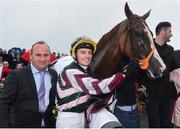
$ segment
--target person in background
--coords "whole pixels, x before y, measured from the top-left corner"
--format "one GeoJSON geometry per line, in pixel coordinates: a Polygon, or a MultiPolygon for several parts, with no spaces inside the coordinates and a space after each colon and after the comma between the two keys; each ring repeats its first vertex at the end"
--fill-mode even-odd
{"type": "Polygon", "coordinates": [[[50,61],[50,48],[44,41],[40,41],[32,45],[31,54],[30,53],[31,64],[28,66],[20,69],[12,70],[8,75],[6,79],[4,88],[0,94],[0,127],[7,127],[5,128],[12,127],[20,128],[45,127],[55,127],[55,120],[52,116],[52,109],[55,104],[54,104],[56,84],[57,74],[54,70],[48,68],[50,61]]]}
{"type": "MultiPolygon", "coordinates": [[[[129,77],[131,78],[126,78],[122,84],[121,83],[121,87],[118,87],[115,91],[115,99],[117,99],[115,106],[114,112],[115,116],[116,116],[123,126],[123,127],[128,128],[140,128],[140,118],[138,110],[136,103],[136,85],[135,81],[133,77],[129,77]]],[[[128,64],[129,64],[129,59],[127,58],[123,58],[119,65],[119,69],[122,73],[123,72],[123,68],[128,64]]]]}
{"type": "Polygon", "coordinates": [[[17,62],[16,65],[16,69],[19,69],[24,67],[23,63],[19,62],[17,62]]]}
{"type": "Polygon", "coordinates": [[[3,61],[3,67],[2,74],[3,72],[2,78],[4,78],[5,79],[10,71],[9,64],[9,62],[7,61],[3,61]]]}
{"type": "Polygon", "coordinates": [[[176,97],[173,110],[172,115],[171,121],[174,126],[174,127],[179,128],[180,128],[180,68],[178,68],[176,69],[171,72],[170,73],[170,81],[174,82],[174,84],[175,84],[178,95],[176,97]]]}
{"type": "Polygon", "coordinates": [[[92,56],[96,49],[96,45],[94,41],[87,37],[83,36],[76,39],[71,45],[71,56],[75,59],[70,64],[64,67],[61,74],[61,78],[57,84],[58,100],[57,104],[58,114],[56,124],[56,128],[82,128],[87,127],[94,128],[117,127],[121,127],[121,125],[115,116],[103,107],[95,113],[91,114],[85,112],[90,110],[91,104],[95,104],[96,100],[91,99],[92,95],[97,95],[109,93],[122,84],[125,78],[129,77],[136,72],[135,64],[129,64],[124,73],[120,72],[111,76],[111,77],[101,80],[91,77],[91,71],[88,70],[88,67],[92,59],[92,56]]]}
{"type": "Polygon", "coordinates": [[[2,53],[2,49],[0,47],[0,90],[1,92],[4,86],[4,85],[3,82],[4,84],[3,75],[3,60],[2,53]]]}
{"type": "Polygon", "coordinates": [[[168,22],[161,22],[156,26],[155,33],[156,31],[156,36],[154,40],[155,46],[160,56],[166,65],[166,69],[163,73],[162,77],[155,80],[151,80],[146,77],[146,75],[143,75],[139,74],[141,77],[143,83],[142,84],[146,87],[148,95],[148,98],[146,106],[147,110],[149,127],[152,128],[169,128],[172,126],[170,120],[170,111],[172,104],[172,100],[175,95],[176,97],[176,90],[174,84],[169,82],[169,78],[170,72],[178,67],[174,59],[174,50],[172,46],[166,43],[171,41],[169,40],[172,36],[171,24],[168,22]]]}
{"type": "Polygon", "coordinates": [[[4,63],[3,62],[3,57],[4,56],[0,55],[0,64],[4,63]]]}
{"type": "MultiPolygon", "coordinates": [[[[2,55],[0,55],[0,79],[2,79],[2,74],[3,74],[3,58],[2,55]]],[[[1,49],[0,49],[1,50],[1,49]]],[[[0,51],[1,52],[1,51],[0,51]]]]}

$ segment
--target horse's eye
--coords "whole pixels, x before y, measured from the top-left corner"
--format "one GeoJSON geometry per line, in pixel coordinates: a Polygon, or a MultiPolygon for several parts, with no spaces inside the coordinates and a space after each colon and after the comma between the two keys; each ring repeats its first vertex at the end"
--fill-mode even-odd
{"type": "Polygon", "coordinates": [[[127,30],[130,30],[132,28],[129,26],[127,26],[127,30]]]}

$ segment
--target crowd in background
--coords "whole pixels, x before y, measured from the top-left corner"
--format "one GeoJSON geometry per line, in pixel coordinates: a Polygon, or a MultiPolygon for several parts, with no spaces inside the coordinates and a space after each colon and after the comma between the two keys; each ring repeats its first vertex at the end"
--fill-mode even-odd
{"type": "MultiPolygon", "coordinates": [[[[4,82],[7,75],[10,71],[10,70],[15,69],[21,68],[28,65],[30,61],[29,56],[30,55],[26,55],[29,50],[21,48],[14,47],[8,50],[1,48],[0,49],[0,88],[4,87],[3,86],[3,82],[4,82]]],[[[54,57],[52,61],[53,61],[63,56],[65,56],[68,54],[64,53],[60,53],[52,52],[53,57],[54,57]]]]}

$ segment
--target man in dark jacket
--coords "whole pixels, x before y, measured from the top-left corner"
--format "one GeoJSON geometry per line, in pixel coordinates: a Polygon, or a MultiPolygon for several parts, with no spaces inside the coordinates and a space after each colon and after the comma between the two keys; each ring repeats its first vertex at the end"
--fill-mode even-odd
{"type": "Polygon", "coordinates": [[[52,109],[55,103],[54,102],[56,86],[57,73],[53,70],[48,67],[50,60],[50,50],[48,45],[45,42],[41,41],[36,43],[32,46],[30,57],[32,63],[27,67],[10,72],[5,82],[4,88],[0,95],[0,127],[4,127],[7,128],[11,127],[22,128],[30,128],[35,127],[33,128],[48,127],[55,127],[55,120],[52,114],[52,109]],[[45,74],[42,78],[41,74],[45,74]]]}
{"type": "Polygon", "coordinates": [[[155,45],[158,52],[160,56],[166,65],[166,69],[163,74],[163,77],[155,80],[151,80],[147,78],[144,78],[143,83],[144,87],[145,85],[147,89],[147,91],[149,95],[147,103],[147,107],[148,117],[149,127],[157,127],[155,128],[167,127],[165,128],[171,127],[169,116],[170,116],[170,111],[172,99],[172,97],[176,95],[176,90],[173,84],[169,82],[169,74],[173,69],[177,68],[173,55],[174,51],[173,47],[167,44],[172,36],[171,28],[171,24],[168,22],[160,22],[157,26],[155,32],[156,30],[156,37],[154,40],[155,45]]]}

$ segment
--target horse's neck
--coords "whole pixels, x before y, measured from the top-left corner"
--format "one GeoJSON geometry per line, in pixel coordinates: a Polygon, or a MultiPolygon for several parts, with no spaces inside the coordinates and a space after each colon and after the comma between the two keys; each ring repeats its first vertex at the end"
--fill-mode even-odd
{"type": "Polygon", "coordinates": [[[117,69],[119,61],[120,61],[123,56],[122,55],[118,49],[119,45],[118,47],[114,42],[110,41],[108,41],[107,40],[106,45],[102,46],[104,47],[98,50],[97,48],[97,52],[93,58],[93,60],[90,66],[93,74],[97,77],[99,78],[103,78],[108,77],[115,73],[117,69]]]}
{"type": "Polygon", "coordinates": [[[92,62],[90,66],[91,69],[93,74],[97,77],[102,78],[110,76],[113,74],[117,72],[118,65],[121,60],[125,55],[127,53],[126,50],[129,47],[126,47],[130,44],[126,44],[128,41],[128,35],[126,31],[124,26],[126,26],[125,22],[119,24],[101,38],[97,45],[97,50],[95,54],[92,62]]]}

